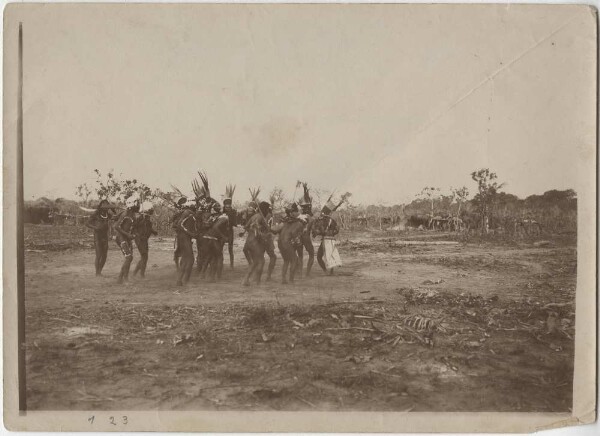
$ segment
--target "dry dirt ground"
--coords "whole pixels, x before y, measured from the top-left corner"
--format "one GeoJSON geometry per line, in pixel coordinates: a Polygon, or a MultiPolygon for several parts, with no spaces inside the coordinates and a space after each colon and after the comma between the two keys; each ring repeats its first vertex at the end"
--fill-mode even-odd
{"type": "Polygon", "coordinates": [[[574,299],[576,279],[576,250],[574,238],[544,237],[545,241],[457,243],[455,236],[432,232],[382,233],[342,233],[338,239],[344,264],[333,277],[325,276],[315,263],[312,276],[290,285],[280,285],[281,259],[276,266],[275,281],[248,288],[240,286],[246,267],[240,248],[243,240],[236,240],[236,268],[226,269],[220,283],[205,283],[195,276],[185,288],[176,288],[171,239],[152,239],[146,280],[132,279],[125,285],[115,284],[122,257],[112,240],[103,278],[94,277],[92,239],[84,229],[31,226],[26,227],[26,363],[28,408],[43,410],[151,410],[339,410],[394,411],[569,411],[572,401],[574,299]]]}

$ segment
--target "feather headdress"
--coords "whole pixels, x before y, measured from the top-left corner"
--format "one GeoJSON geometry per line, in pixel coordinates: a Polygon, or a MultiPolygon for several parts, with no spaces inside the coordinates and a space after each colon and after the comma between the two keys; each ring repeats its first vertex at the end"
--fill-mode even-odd
{"type": "Polygon", "coordinates": [[[260,187],[256,188],[249,188],[249,190],[251,197],[251,201],[256,202],[254,203],[258,204],[258,196],[260,192],[260,187]]]}
{"type": "Polygon", "coordinates": [[[173,191],[172,193],[165,194],[160,197],[164,200],[177,208],[187,201],[188,195],[184,194],[180,189],[175,186],[171,184],[171,187],[173,191]]]}
{"type": "Polygon", "coordinates": [[[306,182],[302,182],[303,192],[303,196],[299,202],[300,206],[305,206],[312,205],[312,198],[309,191],[308,185],[306,182]]]}
{"type": "Polygon", "coordinates": [[[225,200],[232,200],[236,187],[235,185],[228,184],[225,189],[225,200]]]}
{"type": "Polygon", "coordinates": [[[171,184],[172,185],[170,185],[173,191],[177,196],[182,197],[186,197],[182,192],[182,191],[175,186],[171,184]]]}
{"type": "Polygon", "coordinates": [[[208,178],[206,174],[200,171],[197,172],[199,176],[202,184],[199,183],[197,179],[192,179],[192,188],[197,200],[203,197],[210,198],[210,194],[209,183],[208,178]]]}

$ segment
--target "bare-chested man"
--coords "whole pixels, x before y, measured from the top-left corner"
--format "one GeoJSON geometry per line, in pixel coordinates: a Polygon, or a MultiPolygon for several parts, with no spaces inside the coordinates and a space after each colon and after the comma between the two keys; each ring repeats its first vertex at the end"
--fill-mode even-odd
{"type": "Polygon", "coordinates": [[[136,214],[139,209],[139,198],[135,195],[133,195],[126,200],[126,210],[121,213],[118,217],[114,228],[117,234],[116,237],[116,241],[124,256],[124,261],[119,275],[118,282],[120,284],[128,280],[129,272],[133,257],[132,241],[135,237],[134,232],[134,223],[137,218],[136,214]]]}
{"type": "Polygon", "coordinates": [[[139,272],[141,278],[144,278],[148,260],[149,252],[149,246],[148,241],[151,235],[157,235],[157,233],[153,228],[151,217],[154,213],[154,209],[152,203],[146,202],[141,205],[140,213],[135,223],[135,242],[141,257],[134,270],[133,275],[135,276],[139,272]]]}
{"type": "Polygon", "coordinates": [[[94,230],[95,260],[95,268],[96,276],[100,276],[103,268],[107,259],[110,221],[113,216],[114,210],[106,199],[103,199],[99,204],[96,211],[92,214],[86,224],[87,227],[94,230]]]}
{"type": "Polygon", "coordinates": [[[178,270],[178,276],[177,285],[182,286],[188,282],[194,265],[194,254],[193,250],[192,239],[197,237],[197,226],[195,212],[196,204],[195,200],[189,200],[184,204],[184,209],[175,225],[176,226],[177,250],[181,258],[178,270]]]}

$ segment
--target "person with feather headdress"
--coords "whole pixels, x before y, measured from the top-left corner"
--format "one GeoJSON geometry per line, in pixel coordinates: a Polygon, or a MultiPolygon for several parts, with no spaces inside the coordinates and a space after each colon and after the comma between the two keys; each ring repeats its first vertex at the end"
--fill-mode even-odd
{"type": "Polygon", "coordinates": [[[275,251],[275,245],[274,238],[275,238],[274,223],[275,197],[272,193],[269,199],[270,201],[269,215],[265,216],[269,232],[265,234],[265,251],[269,257],[269,261],[266,280],[268,283],[272,278],[272,274],[276,264],[277,258],[275,251]]]}
{"type": "Polygon", "coordinates": [[[126,210],[122,212],[117,216],[114,228],[116,232],[116,242],[124,255],[124,259],[117,282],[120,284],[128,280],[129,272],[133,257],[132,241],[135,237],[135,222],[140,205],[139,194],[135,193],[125,200],[126,210]]]}
{"type": "Polygon", "coordinates": [[[303,255],[304,249],[306,249],[308,256],[306,271],[306,276],[309,277],[314,261],[315,253],[311,234],[315,219],[313,216],[312,207],[312,198],[307,183],[303,182],[302,184],[304,193],[299,203],[301,211],[299,218],[305,223],[303,232],[301,238],[301,245],[297,248],[299,272],[299,276],[302,277],[303,267],[303,255]]]}
{"type": "Polygon", "coordinates": [[[249,270],[242,284],[246,286],[250,285],[250,280],[254,275],[256,278],[256,284],[260,283],[265,261],[264,256],[270,231],[267,221],[271,212],[271,205],[267,202],[259,202],[258,197],[260,191],[260,187],[254,190],[250,189],[251,199],[251,203],[256,205],[258,211],[249,218],[245,225],[245,230],[247,235],[243,250],[245,256],[249,265],[249,270]]]}
{"type": "MultiPolygon", "coordinates": [[[[184,210],[184,205],[188,202],[188,198],[175,186],[171,185],[176,195],[176,199],[172,201],[172,197],[165,197],[164,199],[173,204],[175,211],[171,219],[171,228],[177,232],[178,222],[184,210]]],[[[180,252],[178,245],[178,239],[176,236],[174,243],[174,262],[176,266],[176,270],[179,270],[180,258],[181,257],[180,252]]]]}
{"type": "Polygon", "coordinates": [[[196,209],[196,200],[188,200],[183,206],[182,214],[181,212],[176,223],[177,255],[181,257],[178,266],[178,276],[177,285],[182,286],[188,282],[194,265],[194,255],[192,242],[192,238],[197,238],[198,234],[197,225],[197,221],[195,213],[196,209]]]}
{"type": "Polygon", "coordinates": [[[342,265],[341,259],[338,251],[335,245],[335,237],[339,232],[337,223],[331,216],[332,212],[338,209],[347,199],[351,194],[347,193],[341,196],[340,202],[336,205],[331,201],[333,193],[329,198],[323,207],[320,215],[315,222],[313,226],[312,233],[312,237],[321,236],[321,243],[317,252],[317,262],[326,274],[333,275],[333,268],[342,265]]]}
{"type": "Polygon", "coordinates": [[[198,171],[200,182],[197,180],[192,180],[192,186],[195,197],[196,206],[197,235],[196,240],[197,252],[196,261],[198,273],[202,273],[203,265],[207,264],[201,257],[201,246],[203,242],[202,237],[211,227],[221,214],[220,204],[215,200],[211,196],[208,177],[206,173],[198,171]]]}
{"type": "Polygon", "coordinates": [[[98,205],[97,209],[92,214],[86,222],[85,225],[94,231],[95,261],[95,268],[96,276],[101,276],[101,273],[107,259],[109,240],[109,236],[110,220],[113,218],[115,210],[115,206],[111,205],[107,199],[102,199],[98,205]]]}
{"type": "Polygon", "coordinates": [[[209,229],[203,233],[200,239],[200,243],[198,248],[201,265],[200,269],[201,277],[204,278],[210,265],[210,273],[209,277],[211,282],[215,282],[217,278],[221,278],[223,267],[223,247],[229,236],[228,232],[230,228],[229,223],[229,218],[227,214],[223,213],[214,221],[209,229]]]}
{"type": "Polygon", "coordinates": [[[233,195],[235,191],[236,186],[230,184],[226,186],[225,193],[225,197],[223,201],[223,213],[227,215],[229,227],[228,228],[227,239],[228,249],[230,261],[230,268],[233,269],[234,267],[234,254],[233,250],[234,234],[234,227],[237,226],[237,211],[233,207],[232,201],[233,195]]]}

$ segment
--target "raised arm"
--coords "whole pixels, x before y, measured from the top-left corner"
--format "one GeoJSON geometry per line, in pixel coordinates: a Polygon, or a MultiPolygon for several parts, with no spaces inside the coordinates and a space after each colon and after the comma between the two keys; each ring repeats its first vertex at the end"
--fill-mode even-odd
{"type": "Polygon", "coordinates": [[[185,224],[191,220],[193,223],[196,219],[192,216],[194,215],[190,213],[189,214],[185,214],[180,220],[178,224],[178,227],[188,235],[191,237],[195,237],[197,236],[195,226],[194,227],[194,231],[189,231],[185,224]]]}

